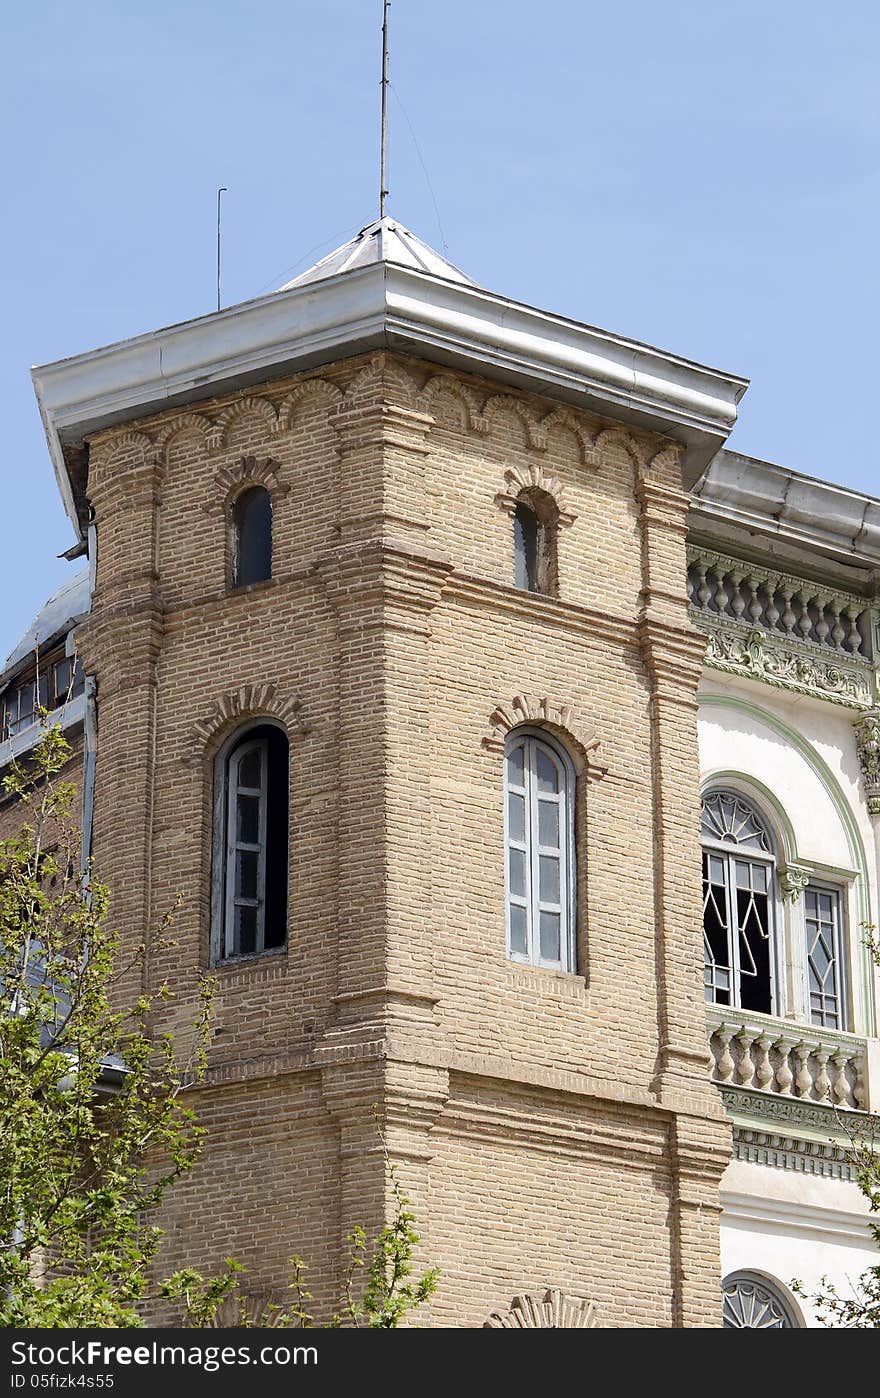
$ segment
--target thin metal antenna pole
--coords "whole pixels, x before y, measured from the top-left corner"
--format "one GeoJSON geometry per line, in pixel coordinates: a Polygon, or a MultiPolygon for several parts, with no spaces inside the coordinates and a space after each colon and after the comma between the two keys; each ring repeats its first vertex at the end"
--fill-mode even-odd
{"type": "Polygon", "coordinates": [[[221,310],[221,196],[223,192],[228,192],[225,186],[217,190],[217,235],[216,270],[217,311],[221,310]]]}
{"type": "Polygon", "coordinates": [[[380,179],[379,217],[383,219],[385,212],[385,202],[388,191],[386,187],[387,131],[388,50],[388,12],[391,0],[383,0],[382,53],[381,104],[380,179]]]}

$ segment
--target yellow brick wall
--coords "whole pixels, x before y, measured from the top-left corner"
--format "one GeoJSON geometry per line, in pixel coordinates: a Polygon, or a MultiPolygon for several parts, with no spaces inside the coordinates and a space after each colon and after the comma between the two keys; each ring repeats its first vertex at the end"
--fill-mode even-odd
{"type": "Polygon", "coordinates": [[[370,1113],[384,1111],[387,1143],[424,1233],[424,1255],[444,1272],[431,1322],[474,1325],[521,1293],[553,1286],[598,1300],[606,1324],[718,1324],[717,1182],[728,1152],[727,1126],[707,1080],[700,969],[695,703],[700,647],[687,619],[684,589],[684,498],[671,445],[540,398],[394,356],[376,354],[112,430],[91,442],[89,484],[98,535],[97,591],[80,647],[98,686],[100,740],[94,852],[125,934],[141,940],[181,890],[176,949],[148,956],[147,985],[169,978],[178,994],[167,1020],[184,1035],[209,949],[212,757],[237,720],[266,712],[287,722],[291,746],[288,946],[283,953],[220,968],[210,1091],[198,1094],[210,1139],[200,1169],[169,1201],[165,1265],[216,1265],[231,1252],[248,1263],[260,1287],[283,1285],[285,1258],[300,1251],[314,1266],[322,1306],[338,1286],[345,1233],[388,1214],[389,1182],[370,1113]],[[504,725],[528,712],[567,745],[577,766],[578,970],[568,977],[514,965],[505,958],[501,786],[504,725]],[[236,594],[227,591],[229,540],[224,504],[237,479],[257,469],[273,489],[273,581],[236,594]],[[531,480],[557,496],[561,510],[558,599],[514,590],[511,499],[531,480]]]}

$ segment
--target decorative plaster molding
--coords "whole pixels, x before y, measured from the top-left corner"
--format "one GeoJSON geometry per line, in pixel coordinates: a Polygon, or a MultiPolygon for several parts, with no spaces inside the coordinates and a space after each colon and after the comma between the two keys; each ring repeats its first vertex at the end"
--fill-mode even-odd
{"type": "Polygon", "coordinates": [[[211,426],[207,437],[209,449],[214,452],[220,451],[226,446],[230,428],[239,417],[256,416],[262,419],[268,435],[274,436],[278,430],[278,415],[274,406],[269,400],[261,397],[246,396],[238,399],[218,414],[211,426]]]}
{"type": "Polygon", "coordinates": [[[541,1300],[530,1294],[515,1297],[506,1311],[493,1312],[484,1323],[483,1328],[602,1328],[594,1302],[568,1296],[559,1289],[548,1289],[541,1300]]]}
{"type": "Polygon", "coordinates": [[[855,1180],[855,1169],[836,1143],[801,1139],[791,1134],[768,1131],[733,1125],[733,1157],[739,1161],[842,1180],[855,1180]]]}
{"type": "Polygon", "coordinates": [[[291,740],[305,736],[309,729],[300,716],[302,701],[295,697],[284,698],[272,682],[260,685],[247,685],[218,697],[208,715],[194,724],[191,730],[188,759],[194,763],[201,761],[204,752],[243,721],[267,716],[273,717],[283,724],[291,740]]]}
{"type": "Polygon", "coordinates": [[[872,708],[854,722],[857,739],[857,749],[869,813],[873,816],[880,815],[880,710],[872,708]]]}
{"type": "Polygon", "coordinates": [[[807,886],[810,880],[810,870],[792,863],[788,865],[779,869],[779,883],[781,895],[784,902],[795,902],[807,886]]]}
{"type": "MultiPolygon", "coordinates": [[[[847,1108],[838,1108],[829,1104],[808,1101],[777,1093],[716,1084],[726,1108],[731,1115],[743,1115],[760,1120],[786,1123],[795,1128],[799,1127],[824,1132],[830,1138],[844,1129],[842,1123],[838,1123],[838,1112],[842,1111],[854,1121],[864,1119],[859,1113],[847,1108]]],[[[790,1038],[794,1041],[797,1037],[797,1026],[793,1025],[790,1038]]]]}
{"type": "Polygon", "coordinates": [[[705,659],[707,664],[724,672],[743,676],[798,693],[805,693],[829,702],[856,708],[869,707],[872,699],[872,671],[865,663],[849,662],[842,657],[825,659],[814,646],[805,651],[806,643],[788,642],[757,628],[746,628],[720,618],[714,625],[708,623],[706,613],[692,606],[690,613],[694,622],[708,637],[705,659]]]}
{"type": "Polygon", "coordinates": [[[515,513],[520,496],[525,492],[532,490],[541,491],[553,498],[557,509],[557,521],[560,526],[567,527],[573,523],[577,516],[566,509],[563,497],[564,485],[557,476],[544,469],[544,464],[539,462],[522,469],[512,468],[505,473],[504,479],[507,489],[495,496],[495,503],[512,517],[515,513]]]}
{"type": "Polygon", "coordinates": [[[219,469],[213,478],[218,491],[212,500],[203,502],[202,508],[209,513],[223,512],[244,488],[256,485],[264,486],[273,498],[288,493],[290,486],[280,480],[278,473],[278,462],[269,457],[261,461],[255,456],[243,456],[236,464],[219,469]]]}
{"type": "Polygon", "coordinates": [[[508,707],[497,705],[490,716],[490,733],[482,739],[482,745],[487,751],[503,754],[508,733],[522,724],[530,723],[558,728],[573,738],[585,762],[585,775],[589,781],[599,780],[607,774],[607,768],[596,761],[595,755],[600,745],[600,739],[594,735],[587,736],[581,732],[570,707],[545,697],[533,698],[523,695],[516,695],[508,707]]]}

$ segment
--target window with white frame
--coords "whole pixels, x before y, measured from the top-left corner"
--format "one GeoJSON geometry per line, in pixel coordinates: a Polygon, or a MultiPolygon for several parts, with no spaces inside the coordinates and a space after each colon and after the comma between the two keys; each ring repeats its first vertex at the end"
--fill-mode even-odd
{"type": "Polygon", "coordinates": [[[575,971],[575,884],[574,817],[575,778],[571,761],[560,746],[540,732],[520,729],[512,731],[506,743],[504,773],[505,803],[506,922],[508,955],[514,960],[563,971],[575,971]]]}
{"type": "Polygon", "coordinates": [[[227,742],[215,762],[214,851],[212,899],[213,953],[215,961],[253,955],[282,947],[286,943],[288,836],[288,741],[282,729],[273,723],[253,725],[227,742]]]}
{"type": "Polygon", "coordinates": [[[738,793],[724,790],[707,793],[702,802],[701,832],[703,851],[703,926],[705,993],[707,1001],[762,1013],[776,1013],[776,967],[774,918],[776,857],[769,830],[755,807],[738,793]]]}
{"type": "Polygon", "coordinates": [[[842,923],[842,900],[839,888],[812,882],[807,885],[803,895],[807,1005],[811,1023],[831,1029],[845,1029],[844,984],[844,937],[842,923]]]}
{"type": "Polygon", "coordinates": [[[801,1323],[791,1299],[782,1286],[763,1275],[742,1270],[725,1277],[722,1286],[722,1328],[801,1328],[801,1323]]]}

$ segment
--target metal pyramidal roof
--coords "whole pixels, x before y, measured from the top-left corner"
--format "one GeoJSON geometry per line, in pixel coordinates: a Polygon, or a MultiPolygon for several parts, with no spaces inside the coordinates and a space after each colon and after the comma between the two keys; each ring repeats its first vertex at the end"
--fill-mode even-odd
{"type": "Polygon", "coordinates": [[[324,280],[360,267],[385,262],[392,263],[466,286],[477,286],[475,282],[449,261],[397,221],[385,216],[366,226],[355,236],[279,289],[284,291],[310,283],[324,280]]]}

